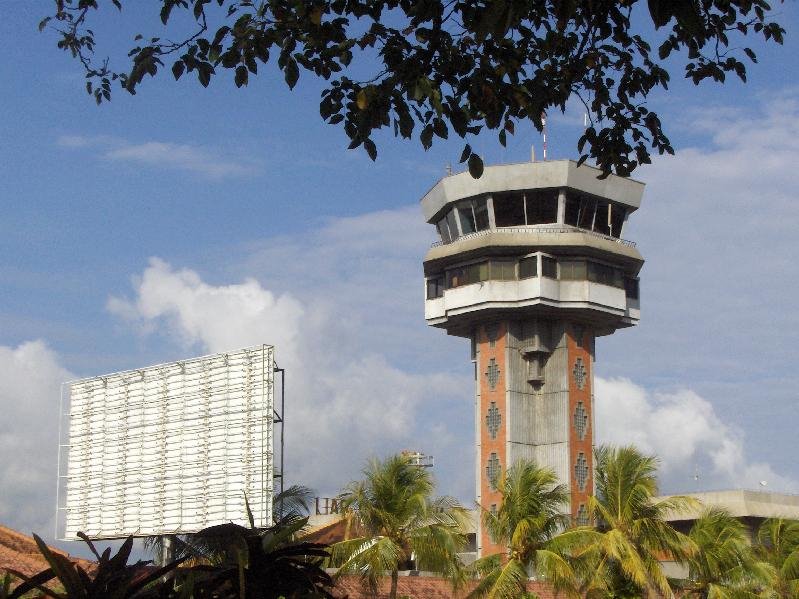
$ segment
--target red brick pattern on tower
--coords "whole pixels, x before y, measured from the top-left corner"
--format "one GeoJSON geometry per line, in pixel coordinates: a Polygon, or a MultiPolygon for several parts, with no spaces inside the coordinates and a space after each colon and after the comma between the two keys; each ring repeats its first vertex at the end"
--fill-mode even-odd
{"type": "Polygon", "coordinates": [[[593,494],[593,442],[592,359],[593,331],[581,325],[572,324],[566,327],[568,359],[569,397],[569,449],[570,467],[569,471],[571,500],[571,516],[579,523],[588,524],[586,510],[588,497],[593,494]]]}
{"type": "MultiPolygon", "coordinates": [[[[507,418],[506,401],[506,371],[507,323],[493,323],[478,327],[476,334],[478,363],[477,363],[480,394],[479,418],[480,434],[480,452],[478,468],[480,484],[480,505],[485,510],[499,509],[501,502],[501,494],[495,485],[507,468],[506,435],[507,418]]],[[[479,544],[483,556],[503,551],[504,547],[494,543],[481,523],[479,544]]]]}

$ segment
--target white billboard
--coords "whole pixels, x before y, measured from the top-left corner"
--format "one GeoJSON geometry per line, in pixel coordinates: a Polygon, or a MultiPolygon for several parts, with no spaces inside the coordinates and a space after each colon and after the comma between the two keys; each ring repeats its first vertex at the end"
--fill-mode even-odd
{"type": "Polygon", "coordinates": [[[208,526],[230,522],[247,525],[245,495],[258,527],[271,525],[273,481],[274,347],[266,345],[65,383],[62,395],[62,428],[66,435],[59,453],[59,536],[66,540],[76,539],[79,531],[94,539],[196,532],[208,526]]]}

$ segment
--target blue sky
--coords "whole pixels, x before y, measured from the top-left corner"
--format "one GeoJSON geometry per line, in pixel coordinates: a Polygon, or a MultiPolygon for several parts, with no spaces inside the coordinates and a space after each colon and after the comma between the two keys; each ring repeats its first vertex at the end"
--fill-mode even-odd
{"type": "MultiPolygon", "coordinates": [[[[51,3],[10,1],[0,29],[6,43],[0,73],[4,109],[0,115],[0,361],[0,523],[25,530],[51,530],[59,383],[64,380],[270,341],[291,369],[289,467],[298,480],[330,495],[357,474],[366,457],[410,447],[435,454],[441,491],[472,500],[470,364],[467,345],[423,324],[421,259],[434,234],[419,212],[417,201],[460,155],[462,141],[439,142],[427,153],[416,143],[379,136],[379,160],[373,164],[361,150],[348,151],[346,135],[318,118],[319,83],[304,75],[293,93],[270,68],[240,91],[223,75],[204,90],[194,80],[146,79],[135,98],[117,90],[113,101],[98,108],[85,93],[79,67],[35,27],[51,3]]],[[[647,262],[642,273],[642,324],[597,343],[597,431],[601,441],[634,442],[661,455],[666,491],[694,490],[697,470],[701,487],[752,486],[765,479],[774,490],[799,491],[795,446],[798,376],[796,372],[797,206],[799,116],[797,4],[777,5],[788,34],[785,47],[754,45],[761,63],[750,68],[749,83],[694,87],[675,72],[671,91],[653,96],[650,107],[660,112],[677,152],[634,174],[648,184],[642,209],[632,217],[626,236],[637,241],[647,262]]],[[[553,158],[574,158],[583,114],[577,107],[550,118],[549,152],[553,158]]],[[[489,135],[473,141],[488,163],[526,160],[540,136],[520,130],[504,150],[489,135]]],[[[133,25],[110,12],[95,24],[112,52],[151,23],[140,10],[130,10],[133,25]]]]}

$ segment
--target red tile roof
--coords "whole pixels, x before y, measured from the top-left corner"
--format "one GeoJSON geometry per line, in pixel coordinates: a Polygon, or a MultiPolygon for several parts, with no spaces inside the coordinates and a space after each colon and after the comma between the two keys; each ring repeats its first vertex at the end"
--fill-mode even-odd
{"type": "MultiPolygon", "coordinates": [[[[27,576],[32,576],[50,567],[39,551],[34,539],[16,531],[0,525],[0,575],[4,575],[9,570],[15,570],[27,576]]],[[[83,559],[71,557],[71,559],[85,569],[91,569],[93,562],[83,559]]],[[[67,553],[50,547],[53,551],[69,557],[67,553]]]]}

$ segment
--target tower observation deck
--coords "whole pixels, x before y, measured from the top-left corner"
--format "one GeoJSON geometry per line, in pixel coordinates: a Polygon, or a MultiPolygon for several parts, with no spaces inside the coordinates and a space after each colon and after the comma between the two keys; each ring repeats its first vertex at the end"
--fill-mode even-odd
{"type": "MultiPolygon", "coordinates": [[[[475,404],[477,499],[482,508],[494,511],[502,500],[497,486],[504,471],[518,459],[531,459],[554,470],[570,492],[569,514],[578,522],[587,521],[586,502],[593,489],[593,369],[595,358],[595,338],[638,323],[640,312],[638,273],[644,262],[634,243],[622,239],[626,219],[640,206],[644,184],[612,175],[600,181],[600,170],[567,160],[490,166],[477,181],[467,173],[446,176],[420,200],[426,221],[435,226],[441,239],[424,256],[426,322],[471,341],[471,357],[475,367],[475,404]]],[[[500,550],[480,527],[477,552],[482,556],[500,550]]]]}

